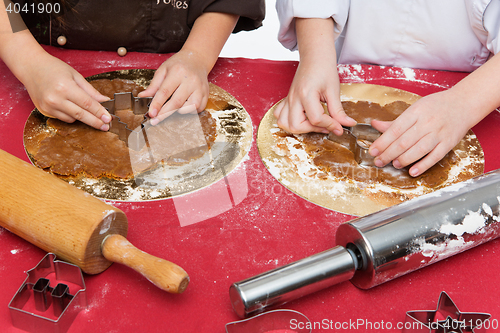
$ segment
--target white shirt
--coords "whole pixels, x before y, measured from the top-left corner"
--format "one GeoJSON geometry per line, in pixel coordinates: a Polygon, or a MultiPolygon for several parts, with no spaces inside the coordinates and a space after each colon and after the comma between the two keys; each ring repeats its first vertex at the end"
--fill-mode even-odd
{"type": "Polygon", "coordinates": [[[496,55],[500,50],[500,0],[281,0],[277,0],[276,6],[280,22],[279,41],[286,47],[292,50],[297,49],[297,41],[295,31],[295,17],[306,18],[333,18],[335,23],[336,44],[338,63],[349,64],[359,64],[363,63],[392,66],[442,70],[465,71],[469,73],[484,63],[492,53],[496,55]]]}

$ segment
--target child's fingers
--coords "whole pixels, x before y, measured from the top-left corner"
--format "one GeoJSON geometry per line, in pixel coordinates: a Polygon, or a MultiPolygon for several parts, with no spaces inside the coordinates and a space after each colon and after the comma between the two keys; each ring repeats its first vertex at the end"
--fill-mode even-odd
{"type": "Polygon", "coordinates": [[[302,133],[315,132],[322,132],[326,129],[311,125],[311,124],[306,117],[301,104],[292,111],[297,113],[294,120],[297,120],[294,126],[290,126],[290,105],[287,97],[279,104],[278,104],[273,113],[277,120],[277,126],[288,132],[298,134],[302,133]]]}
{"type": "MultiPolygon", "coordinates": [[[[417,135],[413,135],[410,133],[411,129],[408,132],[404,133],[399,137],[395,140],[375,158],[374,162],[377,167],[382,167],[391,162],[397,159],[401,156],[406,153],[410,150],[415,146],[420,149],[424,149],[429,145],[425,135],[423,136],[417,135]],[[422,139],[423,141],[419,143],[422,139]]],[[[423,156],[429,152],[433,147],[429,147],[427,151],[423,152],[423,154],[419,156],[419,158],[423,156]]],[[[395,166],[403,167],[416,160],[414,160],[406,164],[396,165],[395,166]]],[[[380,138],[375,141],[376,142],[386,134],[384,133],[380,138]]],[[[410,156],[415,155],[415,151],[414,150],[410,156]]],[[[401,160],[400,163],[402,163],[407,160],[401,160]]]]}
{"type": "MultiPolygon", "coordinates": [[[[335,98],[327,98],[327,103],[328,111],[331,117],[337,122],[341,125],[348,126],[354,126],[357,122],[346,114],[342,106],[341,100],[337,97],[335,98]]],[[[336,130],[339,136],[344,132],[341,127],[335,126],[332,131],[335,133],[336,130]]]]}
{"type": "MultiPolygon", "coordinates": [[[[78,120],[94,128],[105,131],[109,130],[109,124],[110,118],[108,122],[105,122],[99,118],[98,118],[101,113],[99,109],[97,112],[91,108],[87,109],[83,108],[75,102],[70,100],[65,100],[61,105],[61,109],[53,111],[53,115],[60,119],[64,121],[71,122],[78,120]]],[[[93,102],[97,103],[98,107],[104,108],[98,103],[92,99],[93,102]]]]}
{"type": "Polygon", "coordinates": [[[175,91],[171,94],[170,98],[161,108],[160,112],[169,112],[181,108],[191,95],[191,91],[189,87],[186,85],[179,85],[175,91]]]}
{"type": "Polygon", "coordinates": [[[397,168],[402,168],[414,162],[429,153],[438,143],[435,136],[428,132],[420,132],[416,131],[416,126],[413,126],[391,143],[389,147],[383,151],[380,155],[376,157],[374,161],[376,166],[381,167],[393,161],[394,166],[397,168]]]}
{"type": "Polygon", "coordinates": [[[291,133],[304,133],[307,131],[314,131],[325,132],[337,130],[342,130],[341,125],[333,118],[324,112],[324,108],[319,99],[308,98],[304,100],[303,106],[297,103],[297,105],[292,108],[293,114],[289,115],[290,121],[290,127],[296,130],[291,133]],[[300,112],[304,113],[303,109],[305,109],[305,113],[306,119],[304,120],[296,116],[300,112]],[[311,129],[315,127],[315,131],[311,129]]]}
{"type": "Polygon", "coordinates": [[[160,66],[156,71],[148,87],[143,91],[138,94],[138,97],[153,97],[159,89],[161,85],[165,79],[166,75],[166,70],[164,66],[160,66]]]}
{"type": "Polygon", "coordinates": [[[167,101],[176,91],[180,85],[179,78],[175,77],[168,77],[159,75],[154,83],[153,80],[148,88],[152,90],[140,96],[145,96],[149,95],[151,91],[155,91],[154,96],[150,104],[149,110],[148,112],[151,117],[156,117],[160,111],[165,105],[167,101]]]}
{"type": "Polygon", "coordinates": [[[50,117],[54,117],[58,119],[67,123],[73,123],[76,119],[70,116],[66,113],[62,111],[56,110],[55,110],[51,113],[50,117]]]}
{"type": "Polygon", "coordinates": [[[157,125],[164,120],[177,111],[175,110],[172,111],[163,113],[159,113],[156,117],[151,119],[150,121],[151,125],[155,126],[157,125]]]}
{"type": "Polygon", "coordinates": [[[208,101],[208,96],[202,96],[202,94],[197,91],[192,94],[186,101],[177,111],[178,113],[183,114],[191,114],[203,112],[205,108],[208,101]]]}
{"type": "Polygon", "coordinates": [[[187,104],[185,103],[182,107],[177,110],[178,113],[183,114],[194,114],[198,112],[198,111],[195,104],[187,104]]]}
{"type": "Polygon", "coordinates": [[[109,100],[110,98],[101,94],[87,81],[83,78],[84,77],[80,75],[75,77],[75,81],[79,87],[83,89],[86,93],[94,99],[99,102],[103,102],[109,100]]]}
{"type": "Polygon", "coordinates": [[[201,112],[205,110],[208,100],[208,92],[204,93],[202,89],[196,89],[178,110],[179,113],[183,114],[201,112]]]}
{"type": "Polygon", "coordinates": [[[201,103],[197,110],[199,111],[197,112],[201,112],[205,110],[208,102],[209,97],[209,93],[207,91],[207,94],[204,94],[202,98],[201,103]]]}
{"type": "Polygon", "coordinates": [[[287,98],[285,101],[280,104],[281,108],[280,109],[279,115],[277,117],[277,124],[279,128],[283,129],[288,132],[290,132],[289,125],[289,106],[287,98]]]}
{"type": "MultiPolygon", "coordinates": [[[[318,98],[307,98],[303,100],[302,105],[297,105],[296,109],[304,109],[306,116],[309,121],[311,125],[319,127],[327,128],[335,122],[334,119],[327,115],[324,110],[323,106],[318,98]]],[[[293,126],[293,118],[291,122],[293,126]]]]}
{"type": "Polygon", "coordinates": [[[149,113],[150,117],[154,118],[161,112],[166,112],[174,110],[180,107],[181,104],[175,100],[173,100],[174,95],[177,90],[178,86],[177,82],[171,81],[167,82],[165,80],[154,96],[150,104],[149,113]]]}
{"type": "MultiPolygon", "coordinates": [[[[281,118],[287,119],[286,123],[286,127],[282,127],[291,133],[296,134],[306,133],[313,132],[317,132],[328,133],[328,130],[311,122],[308,114],[304,110],[304,108],[301,103],[296,103],[292,104],[288,104],[288,108],[284,108],[280,117],[281,118]]],[[[326,120],[320,119],[314,119],[318,122],[323,122],[326,120]]]]}
{"type": "Polygon", "coordinates": [[[410,168],[409,172],[411,176],[416,177],[420,175],[442,159],[448,152],[450,148],[447,148],[445,144],[438,144],[435,148],[422,159],[416,163],[410,168]]]}
{"type": "Polygon", "coordinates": [[[393,121],[388,121],[372,120],[371,124],[373,128],[374,128],[380,132],[382,133],[386,132],[388,128],[392,125],[393,121]]]}
{"type": "Polygon", "coordinates": [[[332,132],[337,135],[341,135],[343,132],[342,125],[330,116],[326,114],[323,114],[316,118],[312,121],[309,117],[309,121],[314,129],[309,131],[311,131],[323,133],[328,133],[332,132]]]}
{"type": "Polygon", "coordinates": [[[205,108],[208,101],[208,88],[206,91],[201,88],[191,91],[192,87],[185,84],[178,87],[168,101],[161,108],[156,117],[152,117],[151,122],[152,125],[156,125],[171,115],[176,112],[183,114],[202,112],[205,108]]]}
{"type": "Polygon", "coordinates": [[[71,117],[87,124],[97,129],[105,130],[109,129],[109,126],[104,126],[111,121],[111,117],[106,109],[98,102],[82,89],[76,89],[68,96],[68,100],[62,102],[61,109],[63,110],[67,110],[66,113],[71,117]]]}
{"type": "Polygon", "coordinates": [[[287,98],[283,100],[278,104],[273,112],[273,114],[276,119],[280,118],[280,115],[283,109],[287,103],[287,98]]]}
{"type": "MultiPolygon", "coordinates": [[[[417,140],[417,141],[398,156],[394,157],[393,162],[394,167],[399,168],[405,167],[417,161],[426,155],[434,149],[440,143],[435,136],[429,133],[417,140]]],[[[393,147],[389,147],[380,157],[391,153],[390,150],[393,147]]],[[[388,157],[389,160],[392,156],[388,157]]]]}
{"type": "Polygon", "coordinates": [[[369,148],[369,152],[372,156],[377,157],[374,162],[378,162],[377,166],[383,166],[390,162],[409,148],[421,137],[423,133],[418,133],[414,125],[416,121],[408,117],[402,117],[396,119],[387,129],[369,148]],[[390,146],[392,146],[390,153],[385,153],[390,146]],[[404,134],[406,134],[404,138],[400,139],[404,134]]]}

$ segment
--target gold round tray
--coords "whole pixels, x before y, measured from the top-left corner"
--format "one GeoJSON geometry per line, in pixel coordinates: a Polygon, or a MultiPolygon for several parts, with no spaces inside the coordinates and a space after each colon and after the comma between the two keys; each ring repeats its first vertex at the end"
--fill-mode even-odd
{"type": "MultiPolygon", "coordinates": [[[[381,184],[373,185],[362,184],[352,180],[343,180],[330,175],[318,177],[320,171],[313,163],[305,151],[299,152],[292,156],[283,155],[283,151],[278,147],[278,143],[283,144],[279,136],[272,135],[280,131],[272,114],[279,101],[267,112],[261,121],[257,133],[257,145],[260,156],[264,164],[271,174],[283,185],[296,194],[311,202],[323,207],[343,213],[358,216],[364,216],[400,202],[404,198],[409,199],[433,191],[428,188],[419,188],[408,190],[397,189],[381,184]]],[[[460,160],[449,174],[448,178],[442,186],[447,186],[471,178],[484,172],[484,155],[479,142],[473,132],[469,131],[466,137],[453,149],[460,160]]],[[[351,84],[341,84],[341,101],[366,101],[373,102],[383,105],[396,101],[401,101],[411,104],[418,100],[420,96],[406,91],[379,85],[353,83],[351,84]]],[[[287,144],[292,146],[299,141],[289,140],[287,144]]]]}
{"type": "MultiPolygon", "coordinates": [[[[252,141],[252,125],[250,117],[241,104],[232,96],[224,90],[214,84],[210,84],[210,100],[223,101],[206,109],[216,121],[217,137],[211,148],[201,157],[193,160],[186,164],[170,166],[161,164],[151,170],[137,175],[130,179],[94,178],[82,175],[73,177],[55,175],[62,179],[94,196],[107,200],[122,201],[147,201],[164,199],[189,193],[203,188],[220,180],[237,167],[247,154],[250,149],[252,141]]],[[[48,119],[35,108],[26,121],[23,138],[25,149],[29,158],[33,164],[37,165],[34,157],[41,141],[46,137],[49,131],[46,123],[48,119]]],[[[132,80],[141,86],[147,87],[154,75],[154,70],[146,69],[132,69],[108,72],[88,77],[88,81],[100,79],[123,79],[132,80]]]]}

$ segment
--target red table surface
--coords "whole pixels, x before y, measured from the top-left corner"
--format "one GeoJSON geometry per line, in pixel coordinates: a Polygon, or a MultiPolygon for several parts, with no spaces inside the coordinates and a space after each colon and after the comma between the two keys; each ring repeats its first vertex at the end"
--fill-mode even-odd
{"type": "MultiPolygon", "coordinates": [[[[128,239],[140,249],[179,264],[190,274],[191,282],[185,293],[174,295],[161,291],[136,272],[116,263],[100,275],[84,275],[89,307],[77,316],[69,332],[224,332],[226,323],[238,320],[231,307],[228,292],[229,286],[233,283],[333,247],[337,226],[355,217],[319,207],[293,194],[274,179],[261,162],[255,143],[255,137],[260,120],[271,106],[286,95],[298,62],[239,59],[219,59],[208,79],[227,91],[240,101],[250,115],[253,123],[254,141],[248,158],[230,176],[243,190],[242,202],[218,215],[187,226],[181,226],[172,199],[149,202],[111,202],[126,213],[129,221],[128,239]]],[[[499,275],[500,238],[369,290],[362,290],[346,282],[281,306],[302,312],[313,322],[347,323],[352,322],[391,323],[394,332],[397,323],[405,321],[406,312],[412,310],[435,310],[440,292],[446,290],[461,311],[490,313],[493,320],[500,321],[500,296],[499,275]]],[[[0,325],[2,332],[19,332],[12,326],[8,304],[26,277],[26,271],[34,267],[46,253],[0,227],[0,325]]],[[[424,95],[451,87],[467,74],[461,73],[417,70],[411,71],[395,68],[364,66],[341,66],[340,71],[342,82],[362,82],[389,86],[424,95]]],[[[4,64],[0,62],[0,148],[24,160],[28,160],[23,147],[23,126],[33,107],[26,91],[4,64]]],[[[126,68],[156,68],[166,59],[166,55],[131,53],[122,58],[111,52],[71,51],[48,47],[49,52],[67,62],[85,76],[126,68]]],[[[485,153],[486,172],[500,167],[497,134],[500,112],[494,111],[474,128],[485,153]]],[[[371,332],[363,325],[341,331],[371,332]]],[[[214,191],[213,187],[196,192],[195,197],[214,191]]],[[[335,331],[325,327],[313,331],[335,331]]]]}

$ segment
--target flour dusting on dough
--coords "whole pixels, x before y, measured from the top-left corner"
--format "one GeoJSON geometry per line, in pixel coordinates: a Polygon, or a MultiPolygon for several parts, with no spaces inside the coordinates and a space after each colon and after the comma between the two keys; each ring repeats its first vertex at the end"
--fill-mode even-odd
{"type": "MultiPolygon", "coordinates": [[[[343,195],[347,191],[346,187],[354,186],[367,195],[374,197],[380,197],[382,193],[392,198],[393,204],[409,200],[425,194],[433,192],[435,189],[425,186],[421,184],[414,188],[410,189],[406,189],[396,188],[385,184],[379,183],[368,184],[351,179],[340,179],[324,172],[316,166],[311,155],[306,152],[302,147],[301,142],[302,135],[286,136],[285,137],[278,135],[280,129],[274,124],[270,131],[275,142],[271,149],[279,158],[269,158],[263,159],[270,172],[286,186],[288,186],[292,183],[284,176],[291,169],[300,178],[303,183],[301,191],[307,193],[321,189],[326,191],[335,198],[343,195]]],[[[478,163],[477,157],[467,155],[465,151],[457,151],[458,156],[462,156],[456,164],[452,165],[448,174],[448,178],[442,186],[448,185],[458,182],[467,168],[478,163]]]]}
{"type": "MultiPolygon", "coordinates": [[[[435,191],[445,189],[449,185],[464,181],[482,173],[484,166],[484,156],[476,136],[470,131],[464,139],[453,150],[457,157],[452,164],[442,183],[431,188],[424,185],[420,182],[416,183],[416,187],[406,189],[393,187],[389,185],[380,183],[363,183],[347,177],[340,178],[319,169],[313,161],[314,155],[306,152],[302,143],[302,135],[289,135],[279,129],[272,114],[276,105],[267,112],[259,127],[257,143],[262,160],[271,174],[291,191],[314,203],[327,208],[353,215],[362,216],[379,210],[395,204],[404,202],[435,191]]],[[[383,105],[400,100],[410,104],[419,99],[416,95],[392,88],[366,84],[341,84],[341,100],[359,101],[361,95],[370,97],[370,101],[383,105]]],[[[344,77],[349,75],[351,79],[360,78],[365,70],[370,72],[370,68],[349,65],[339,67],[339,71],[344,77]]],[[[400,69],[401,77],[410,80],[416,80],[416,73],[410,69],[400,69]]]]}

